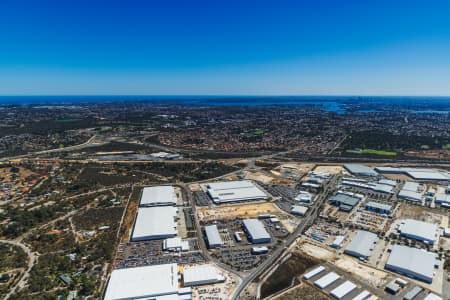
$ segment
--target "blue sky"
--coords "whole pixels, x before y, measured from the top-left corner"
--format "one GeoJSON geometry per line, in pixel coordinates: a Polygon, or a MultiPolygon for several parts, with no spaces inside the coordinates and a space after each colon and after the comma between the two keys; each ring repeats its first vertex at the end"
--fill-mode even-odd
{"type": "Polygon", "coordinates": [[[1,0],[0,5],[0,95],[136,94],[143,95],[181,94],[236,95],[450,95],[450,1],[381,0],[313,1],[233,1],[177,1],[165,0],[121,1],[1,0]]]}

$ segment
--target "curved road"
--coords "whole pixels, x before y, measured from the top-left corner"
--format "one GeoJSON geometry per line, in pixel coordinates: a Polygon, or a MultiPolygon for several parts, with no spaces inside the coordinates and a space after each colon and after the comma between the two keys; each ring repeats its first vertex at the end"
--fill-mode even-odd
{"type": "Polygon", "coordinates": [[[22,248],[29,258],[28,261],[28,265],[22,276],[18,282],[11,288],[10,289],[8,293],[5,297],[4,299],[6,300],[19,288],[23,288],[29,276],[29,274],[31,270],[35,263],[37,257],[36,257],[35,253],[32,252],[30,248],[24,244],[18,241],[14,240],[0,240],[0,243],[3,243],[13,245],[22,248]]]}

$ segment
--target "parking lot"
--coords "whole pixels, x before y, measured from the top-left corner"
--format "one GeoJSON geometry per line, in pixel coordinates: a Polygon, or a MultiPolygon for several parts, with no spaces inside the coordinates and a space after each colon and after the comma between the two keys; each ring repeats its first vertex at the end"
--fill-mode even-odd
{"type": "Polygon", "coordinates": [[[119,245],[114,264],[114,268],[118,269],[123,268],[135,267],[170,263],[187,264],[201,263],[205,261],[204,257],[198,250],[198,241],[192,238],[189,242],[191,251],[182,253],[182,254],[165,251],[162,250],[162,241],[151,241],[135,242],[123,243],[119,245]]]}
{"type": "Polygon", "coordinates": [[[207,206],[211,205],[211,201],[207,194],[205,192],[201,191],[195,191],[197,192],[193,192],[193,197],[197,206],[207,206]]]}
{"type": "Polygon", "coordinates": [[[254,268],[258,266],[267,256],[267,254],[255,255],[251,254],[251,248],[243,248],[239,249],[233,248],[229,248],[227,249],[221,249],[215,254],[218,258],[220,262],[224,263],[239,271],[249,270],[254,268]]]}

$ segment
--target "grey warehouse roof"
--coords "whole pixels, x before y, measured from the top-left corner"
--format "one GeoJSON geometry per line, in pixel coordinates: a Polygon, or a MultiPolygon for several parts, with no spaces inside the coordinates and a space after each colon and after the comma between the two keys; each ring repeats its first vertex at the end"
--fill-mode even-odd
{"type": "Polygon", "coordinates": [[[212,246],[222,245],[223,243],[217,228],[217,225],[207,225],[209,226],[205,226],[205,231],[209,245],[212,246]]]}
{"type": "Polygon", "coordinates": [[[421,239],[430,241],[435,242],[437,237],[438,226],[434,224],[416,220],[411,219],[407,219],[401,222],[400,229],[401,234],[414,237],[421,239]]]}
{"type": "Polygon", "coordinates": [[[383,210],[390,211],[392,207],[391,205],[377,202],[373,201],[368,201],[370,202],[365,203],[365,207],[368,207],[383,210]]]}
{"type": "Polygon", "coordinates": [[[350,255],[361,257],[369,257],[372,249],[373,245],[378,239],[376,234],[366,231],[358,230],[357,233],[346,247],[345,252],[350,255]]]}
{"type": "Polygon", "coordinates": [[[422,277],[428,278],[431,280],[433,278],[435,259],[436,261],[436,254],[415,248],[405,246],[397,245],[393,245],[391,253],[387,262],[385,268],[393,271],[406,273],[412,275],[416,276],[418,275],[422,277]]]}
{"type": "Polygon", "coordinates": [[[135,241],[139,240],[154,239],[160,239],[175,236],[177,233],[177,224],[176,220],[177,212],[177,208],[172,206],[157,206],[155,207],[140,207],[136,218],[131,240],[135,241]]]}
{"type": "Polygon", "coordinates": [[[141,267],[120,269],[113,270],[109,281],[107,287],[104,298],[106,300],[129,299],[141,299],[145,298],[158,299],[158,296],[175,296],[178,298],[178,274],[177,264],[165,264],[161,265],[157,265],[141,267]]]}
{"type": "Polygon", "coordinates": [[[216,203],[233,202],[251,200],[257,200],[266,199],[269,197],[252,182],[248,180],[243,180],[241,181],[233,181],[213,182],[207,184],[207,192],[214,202],[216,203]]]}
{"type": "Polygon", "coordinates": [[[338,202],[341,204],[348,205],[354,207],[360,200],[359,198],[353,197],[349,195],[343,194],[338,194],[329,198],[329,201],[334,202],[338,202]]]}
{"type": "Polygon", "coordinates": [[[145,187],[142,192],[140,203],[141,206],[147,206],[168,205],[176,205],[177,201],[177,197],[173,186],[153,186],[151,187],[145,187]]]}
{"type": "Polygon", "coordinates": [[[262,222],[257,219],[246,219],[244,220],[243,221],[244,225],[248,232],[251,236],[253,240],[264,239],[270,239],[271,237],[267,231],[266,230],[262,222]]]}
{"type": "Polygon", "coordinates": [[[356,164],[346,164],[345,163],[344,168],[351,173],[356,175],[371,176],[376,176],[379,174],[378,173],[374,171],[374,169],[364,165],[356,164]]]}

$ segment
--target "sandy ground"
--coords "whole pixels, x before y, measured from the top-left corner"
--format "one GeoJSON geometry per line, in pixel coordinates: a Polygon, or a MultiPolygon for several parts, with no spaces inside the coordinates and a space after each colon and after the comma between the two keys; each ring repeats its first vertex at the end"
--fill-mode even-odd
{"type": "Polygon", "coordinates": [[[282,165],[278,168],[282,171],[285,170],[290,171],[297,174],[298,175],[302,175],[306,173],[307,173],[313,169],[315,165],[314,164],[304,163],[287,163],[282,165]]]}
{"type": "Polygon", "coordinates": [[[242,204],[225,205],[223,206],[212,208],[201,208],[197,210],[198,217],[201,221],[222,220],[230,220],[238,218],[254,218],[262,214],[270,214],[279,215],[279,210],[272,203],[264,202],[265,203],[242,204]]]}
{"type": "Polygon", "coordinates": [[[334,264],[339,268],[355,276],[360,278],[367,283],[374,287],[381,287],[384,283],[386,285],[389,274],[383,271],[361,264],[351,258],[343,256],[343,257],[337,260],[334,264]]]}
{"type": "Polygon", "coordinates": [[[242,172],[244,173],[245,179],[253,180],[257,181],[262,182],[265,184],[271,184],[274,178],[257,172],[255,173],[246,171],[242,172]]]}
{"type": "Polygon", "coordinates": [[[183,239],[187,238],[187,232],[184,215],[182,208],[178,211],[178,215],[177,228],[179,237],[183,239]]]}
{"type": "Polygon", "coordinates": [[[289,233],[292,233],[296,229],[298,225],[300,220],[291,218],[286,219],[280,220],[280,222],[286,229],[289,233]]]}
{"type": "Polygon", "coordinates": [[[441,237],[439,245],[445,250],[448,251],[450,250],[450,238],[448,237],[441,237]]]}
{"type": "Polygon", "coordinates": [[[301,250],[312,257],[317,258],[323,260],[330,261],[334,259],[336,254],[331,251],[321,247],[314,245],[310,243],[306,242],[307,243],[303,243],[300,247],[301,250]]]}
{"type": "Polygon", "coordinates": [[[190,183],[189,188],[192,192],[197,192],[202,191],[200,184],[196,183],[192,184],[191,185],[190,183]]]}
{"type": "Polygon", "coordinates": [[[402,204],[396,216],[396,219],[405,219],[409,218],[421,221],[432,223],[444,228],[448,226],[449,219],[448,215],[443,214],[438,211],[430,211],[430,209],[425,208],[413,205],[402,204]]]}
{"type": "Polygon", "coordinates": [[[342,166],[336,165],[326,165],[324,166],[318,166],[312,171],[319,173],[338,174],[344,171],[344,169],[342,166]]]}

